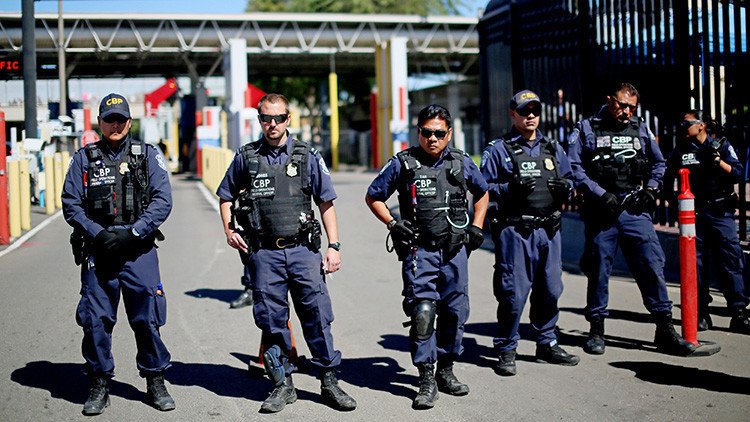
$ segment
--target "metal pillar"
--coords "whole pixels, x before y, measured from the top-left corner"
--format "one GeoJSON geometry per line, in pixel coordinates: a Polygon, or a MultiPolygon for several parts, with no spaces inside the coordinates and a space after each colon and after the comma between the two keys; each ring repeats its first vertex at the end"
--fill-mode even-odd
{"type": "Polygon", "coordinates": [[[67,115],[67,81],[66,68],[65,45],[63,13],[62,4],[62,0],[58,0],[58,70],[60,89],[59,114],[60,116],[67,115]]]}
{"type": "Polygon", "coordinates": [[[245,39],[229,39],[229,47],[224,54],[224,71],[226,83],[226,93],[224,109],[227,113],[228,148],[235,150],[240,147],[241,125],[240,113],[244,106],[244,93],[247,88],[248,83],[247,42],[245,39]]]}
{"type": "Polygon", "coordinates": [[[407,37],[393,37],[388,41],[381,45],[376,46],[376,76],[378,91],[377,101],[378,105],[377,122],[378,143],[380,162],[375,163],[377,168],[396,152],[406,149],[409,145],[408,138],[409,121],[408,110],[407,71],[407,37]]]}
{"type": "Polygon", "coordinates": [[[24,109],[24,126],[26,137],[37,138],[37,103],[36,82],[37,70],[36,59],[34,5],[33,0],[22,0],[22,40],[23,62],[24,109]]]}

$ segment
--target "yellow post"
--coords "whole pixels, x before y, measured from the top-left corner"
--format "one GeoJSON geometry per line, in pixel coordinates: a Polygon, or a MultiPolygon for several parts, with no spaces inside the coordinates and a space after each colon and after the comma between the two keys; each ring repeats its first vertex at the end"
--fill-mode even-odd
{"type": "Polygon", "coordinates": [[[221,148],[227,148],[228,142],[228,128],[227,113],[223,109],[220,113],[220,143],[221,148]]]}
{"type": "Polygon", "coordinates": [[[339,158],[339,119],[338,98],[337,75],[334,71],[329,74],[329,98],[331,110],[330,121],[331,144],[332,162],[332,167],[334,171],[338,170],[339,158]]]}
{"type": "Polygon", "coordinates": [[[62,168],[62,157],[61,153],[55,153],[54,156],[54,201],[56,209],[62,208],[61,194],[62,190],[63,182],[64,182],[62,168]]]}
{"type": "Polygon", "coordinates": [[[61,152],[62,162],[62,166],[63,182],[69,166],[70,164],[70,153],[67,151],[63,151],[61,152]]]}
{"type": "Polygon", "coordinates": [[[22,230],[31,230],[31,201],[30,182],[29,163],[28,159],[21,159],[19,163],[19,176],[20,198],[20,221],[22,230]]]}
{"type": "Polygon", "coordinates": [[[52,155],[44,155],[45,181],[45,211],[47,215],[51,215],[55,212],[54,193],[54,159],[52,155]]]}
{"type": "Polygon", "coordinates": [[[19,170],[20,172],[19,160],[13,159],[8,161],[8,168],[9,176],[8,180],[9,190],[9,214],[10,236],[16,238],[21,236],[21,217],[20,194],[20,188],[19,184],[20,180],[19,170]]]}
{"type": "Polygon", "coordinates": [[[169,155],[168,159],[170,168],[173,173],[177,172],[179,168],[179,124],[176,118],[172,125],[172,138],[170,142],[169,149],[169,155]]]}

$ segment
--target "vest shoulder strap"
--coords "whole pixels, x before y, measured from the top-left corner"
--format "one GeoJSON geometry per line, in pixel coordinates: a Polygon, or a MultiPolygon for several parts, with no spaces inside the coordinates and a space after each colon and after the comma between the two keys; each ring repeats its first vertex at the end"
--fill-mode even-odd
{"type": "Polygon", "coordinates": [[[305,142],[297,140],[293,140],[294,143],[291,154],[287,162],[287,165],[296,165],[301,178],[303,189],[309,189],[309,179],[307,169],[307,161],[309,153],[317,154],[317,150],[311,148],[309,144],[305,142]]]}
{"type": "Polygon", "coordinates": [[[238,153],[242,156],[245,166],[248,170],[251,180],[257,175],[259,169],[260,163],[258,156],[257,150],[260,140],[252,143],[246,144],[240,147],[238,153]]]}
{"type": "Polygon", "coordinates": [[[449,147],[448,155],[450,158],[448,166],[450,166],[448,171],[450,176],[454,178],[461,186],[465,191],[467,187],[464,175],[464,159],[465,153],[459,149],[449,147]]]}

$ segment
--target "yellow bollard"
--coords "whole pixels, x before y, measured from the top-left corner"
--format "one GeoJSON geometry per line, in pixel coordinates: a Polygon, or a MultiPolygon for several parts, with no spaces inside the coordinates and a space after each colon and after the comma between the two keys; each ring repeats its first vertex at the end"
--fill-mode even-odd
{"type": "Polygon", "coordinates": [[[31,230],[31,201],[29,163],[28,159],[21,159],[19,162],[19,177],[20,199],[20,221],[22,230],[31,230]]]}
{"type": "Polygon", "coordinates": [[[329,74],[329,99],[331,112],[330,117],[331,152],[332,158],[332,169],[337,172],[339,165],[339,118],[338,95],[338,80],[337,75],[334,71],[329,74]]]}
{"type": "Polygon", "coordinates": [[[221,110],[220,115],[220,148],[227,148],[228,144],[228,122],[227,115],[226,111],[221,110]]]}
{"type": "Polygon", "coordinates": [[[15,159],[8,160],[9,207],[10,237],[17,238],[21,236],[21,218],[20,195],[20,188],[19,184],[20,180],[19,174],[20,170],[19,160],[15,159]]]}
{"type": "Polygon", "coordinates": [[[56,209],[62,208],[62,204],[61,197],[63,182],[64,182],[62,168],[62,157],[61,153],[54,153],[54,201],[56,209]]]}
{"type": "Polygon", "coordinates": [[[67,151],[63,151],[61,152],[62,160],[62,169],[63,181],[66,174],[71,161],[70,157],[70,153],[67,151]]]}
{"type": "Polygon", "coordinates": [[[54,159],[52,155],[44,155],[45,181],[45,211],[47,215],[51,215],[55,212],[54,191],[54,159]]]}

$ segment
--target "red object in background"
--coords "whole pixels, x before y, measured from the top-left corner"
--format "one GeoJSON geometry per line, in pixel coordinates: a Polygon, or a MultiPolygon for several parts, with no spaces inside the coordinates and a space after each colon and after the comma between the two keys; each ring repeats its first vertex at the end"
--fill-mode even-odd
{"type": "Polygon", "coordinates": [[[195,114],[196,126],[201,126],[203,122],[203,116],[202,111],[196,111],[195,114]]]}
{"type": "Polygon", "coordinates": [[[260,99],[267,94],[266,92],[257,87],[252,84],[248,83],[247,89],[245,91],[244,106],[247,108],[257,108],[260,99]]]}
{"type": "Polygon", "coordinates": [[[199,144],[197,149],[196,147],[196,173],[198,178],[202,178],[202,157],[200,145],[199,144]]]}
{"type": "Polygon", "coordinates": [[[176,78],[169,78],[166,83],[150,93],[144,95],[145,116],[150,117],[154,117],[160,104],[168,99],[178,91],[176,80],[176,78]]]}
{"type": "Polygon", "coordinates": [[[0,245],[6,245],[10,243],[9,220],[8,187],[8,182],[6,156],[6,132],[5,113],[0,110],[0,144],[2,144],[0,147],[0,245]]]}
{"type": "Polygon", "coordinates": [[[81,147],[84,147],[89,144],[97,142],[100,139],[96,131],[91,130],[87,130],[82,134],[81,139],[81,147]]]}
{"type": "Polygon", "coordinates": [[[91,124],[91,112],[90,108],[86,107],[84,107],[83,111],[84,127],[84,131],[89,131],[92,129],[91,124]]]}
{"type": "Polygon", "coordinates": [[[682,337],[698,347],[697,334],[698,307],[697,303],[697,274],[695,214],[694,197],[690,190],[688,169],[680,169],[680,193],[678,197],[678,216],[680,236],[679,241],[681,296],[681,315],[682,337]]]}
{"type": "Polygon", "coordinates": [[[205,125],[208,126],[212,126],[213,120],[213,118],[212,111],[209,109],[205,111],[206,117],[205,125]]]}
{"type": "Polygon", "coordinates": [[[371,152],[372,160],[371,164],[373,168],[380,168],[380,162],[378,144],[378,131],[377,108],[377,104],[378,98],[376,93],[371,93],[370,98],[370,110],[371,132],[371,152]]]}

